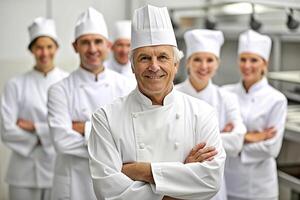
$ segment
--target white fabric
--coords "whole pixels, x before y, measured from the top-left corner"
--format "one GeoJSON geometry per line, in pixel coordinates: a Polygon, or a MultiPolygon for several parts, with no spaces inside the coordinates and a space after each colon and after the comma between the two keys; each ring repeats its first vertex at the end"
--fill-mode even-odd
{"type": "Polygon", "coordinates": [[[9,164],[7,171],[6,180],[8,184],[21,187],[44,188],[48,188],[52,186],[52,181],[55,157],[55,153],[50,136],[47,120],[47,92],[49,87],[53,84],[65,77],[67,73],[57,68],[55,68],[46,75],[35,70],[32,70],[9,80],[5,86],[1,99],[1,133],[2,141],[6,146],[12,150],[9,164]],[[17,121],[19,118],[31,121],[34,123],[36,130],[34,133],[30,133],[22,129],[16,125],[17,121]],[[41,145],[37,145],[38,140],[40,140],[41,145]]]}
{"type": "Polygon", "coordinates": [[[269,59],[270,54],[271,50],[272,42],[270,37],[266,35],[263,35],[259,33],[252,30],[249,30],[245,32],[241,34],[240,33],[239,39],[238,50],[238,54],[245,53],[253,53],[258,55],[265,59],[267,62],[269,59]]]}
{"type": "Polygon", "coordinates": [[[37,17],[33,22],[28,28],[30,39],[30,43],[35,39],[38,37],[42,36],[46,36],[50,37],[56,41],[56,43],[58,39],[57,37],[55,25],[54,21],[52,19],[48,19],[40,17],[37,17]]]}
{"type": "Polygon", "coordinates": [[[219,130],[215,110],[205,102],[195,99],[175,90],[174,90],[164,98],[164,106],[152,105],[151,101],[136,89],[127,96],[116,100],[113,104],[107,105],[98,110],[93,114],[92,121],[92,130],[88,145],[90,160],[90,165],[95,191],[98,199],[126,199],[161,200],[164,195],[175,197],[181,199],[198,199],[196,200],[208,199],[216,194],[223,176],[223,171],[225,154],[219,134],[219,130]],[[122,164],[135,161],[140,162],[151,162],[152,173],[155,181],[155,185],[151,185],[144,182],[134,181],[121,172],[122,164]],[[213,161],[200,163],[183,164],[186,157],[193,147],[200,142],[206,142],[210,146],[215,146],[219,153],[213,161]]]}
{"type": "Polygon", "coordinates": [[[226,162],[225,179],[227,183],[228,195],[239,198],[246,197],[250,199],[273,198],[278,197],[278,186],[276,162],[275,159],[278,155],[281,148],[287,111],[287,101],[284,95],[269,85],[265,77],[264,78],[252,86],[247,93],[241,83],[225,86],[226,89],[237,94],[241,110],[242,117],[248,131],[262,131],[267,128],[274,127],[276,128],[277,132],[274,138],[264,141],[244,145],[240,156],[235,158],[229,157],[226,162]]]}
{"type": "Polygon", "coordinates": [[[50,200],[51,194],[51,189],[37,188],[27,188],[21,187],[9,186],[9,200],[50,200]]]}
{"type": "MultiPolygon", "coordinates": [[[[127,79],[121,75],[108,69],[106,69],[96,76],[80,67],[69,76],[69,77],[51,87],[49,91],[48,110],[49,108],[48,120],[55,148],[57,152],[57,158],[55,168],[54,186],[52,192],[52,199],[56,199],[68,198],[74,200],[84,200],[96,199],[93,191],[92,182],[89,169],[88,156],[85,138],[79,133],[72,129],[72,121],[88,122],[92,114],[98,107],[111,102],[116,98],[127,94],[132,90],[134,86],[129,85],[127,79]]],[[[85,135],[89,135],[90,130],[85,129],[85,135]]]]}
{"type": "Polygon", "coordinates": [[[132,39],[131,42],[131,50],[141,47],[159,45],[169,45],[177,47],[177,43],[171,21],[166,7],[161,8],[149,5],[145,6],[135,10],[133,16],[131,32],[132,39]]]}
{"type": "Polygon", "coordinates": [[[99,34],[105,37],[106,38],[108,38],[108,33],[106,23],[102,14],[93,8],[91,7],[90,7],[78,17],[75,28],[75,40],[81,36],[87,34],[99,34]]]}
{"type": "Polygon", "coordinates": [[[186,51],[187,53],[187,58],[189,58],[193,53],[200,52],[206,52],[214,54],[215,56],[219,58],[220,56],[220,49],[224,42],[224,37],[222,32],[221,31],[202,29],[196,29],[188,31],[184,34],[184,37],[187,49],[186,51]]]}
{"type": "Polygon", "coordinates": [[[112,37],[113,42],[114,42],[119,39],[131,39],[131,21],[129,20],[120,20],[122,21],[118,21],[114,24],[114,28],[113,32],[112,37]]]}
{"type": "Polygon", "coordinates": [[[130,61],[124,65],[119,64],[115,59],[115,58],[112,57],[103,64],[104,66],[108,68],[125,76],[131,80],[136,82],[135,76],[132,70],[131,63],[130,61]]]}
{"type": "MultiPolygon", "coordinates": [[[[199,99],[203,100],[208,103],[212,106],[218,110],[219,129],[222,130],[229,122],[233,123],[234,128],[231,132],[227,133],[221,133],[221,137],[224,149],[227,155],[227,159],[230,157],[236,157],[242,149],[244,140],[244,136],[246,132],[246,129],[243,123],[237,98],[233,93],[228,92],[221,88],[215,85],[210,81],[206,88],[199,92],[197,92],[191,84],[188,78],[187,80],[180,84],[176,85],[176,89],[187,94],[199,99]]],[[[222,184],[220,191],[213,199],[226,200],[226,187],[225,180],[222,184]]]]}

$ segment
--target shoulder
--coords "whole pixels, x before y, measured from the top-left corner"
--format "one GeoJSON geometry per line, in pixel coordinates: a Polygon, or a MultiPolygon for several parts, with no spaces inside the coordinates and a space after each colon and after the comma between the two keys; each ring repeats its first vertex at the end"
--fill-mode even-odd
{"type": "Polygon", "coordinates": [[[227,84],[222,86],[221,88],[224,90],[235,93],[239,90],[240,84],[241,83],[235,83],[233,84],[227,84]]]}
{"type": "Polygon", "coordinates": [[[184,81],[180,83],[175,85],[175,89],[179,91],[183,91],[184,89],[184,84],[185,86],[184,81]]]}
{"type": "Polygon", "coordinates": [[[276,102],[281,102],[286,104],[287,103],[287,99],[285,95],[281,92],[270,85],[269,85],[266,87],[267,91],[263,93],[266,93],[266,97],[267,96],[271,99],[276,102]]]}

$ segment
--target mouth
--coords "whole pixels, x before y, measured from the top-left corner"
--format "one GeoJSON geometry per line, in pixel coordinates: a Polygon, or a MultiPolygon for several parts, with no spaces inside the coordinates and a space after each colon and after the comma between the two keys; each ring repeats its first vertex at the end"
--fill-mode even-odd
{"type": "Polygon", "coordinates": [[[155,80],[156,79],[160,79],[164,77],[166,75],[145,75],[146,78],[155,80]]]}

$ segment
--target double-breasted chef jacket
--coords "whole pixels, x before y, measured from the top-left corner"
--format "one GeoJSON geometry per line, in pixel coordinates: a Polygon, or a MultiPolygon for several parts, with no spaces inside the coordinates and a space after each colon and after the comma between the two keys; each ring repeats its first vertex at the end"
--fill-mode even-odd
{"type": "Polygon", "coordinates": [[[86,141],[90,132],[90,121],[91,115],[98,107],[111,102],[116,98],[127,94],[135,87],[131,85],[127,78],[115,72],[105,68],[103,72],[99,73],[97,76],[80,67],[72,73],[69,77],[56,84],[50,88],[48,105],[49,113],[48,119],[52,137],[57,154],[54,182],[52,193],[52,199],[60,199],[85,200],[96,199],[93,189],[88,160],[88,155],[86,141]],[[85,137],[72,129],[72,121],[78,121],[85,122],[85,137]]]}
{"type": "Polygon", "coordinates": [[[263,78],[252,86],[247,93],[244,88],[242,82],[235,84],[224,86],[224,88],[237,94],[241,110],[242,117],[246,126],[248,132],[257,131],[262,131],[267,128],[273,127],[277,130],[275,137],[261,142],[245,144],[241,152],[239,157],[230,157],[227,159],[225,173],[225,179],[227,183],[228,195],[239,198],[257,199],[268,198],[272,198],[276,199],[278,196],[278,189],[277,170],[275,158],[278,156],[281,148],[287,112],[287,101],[285,96],[277,90],[270,86],[266,78],[263,78]]]}
{"type": "Polygon", "coordinates": [[[112,104],[107,105],[98,110],[93,114],[92,121],[92,131],[88,143],[90,159],[90,166],[96,195],[98,199],[138,199],[149,200],[162,199],[165,195],[183,199],[209,199],[216,193],[222,180],[225,154],[220,137],[216,113],[214,109],[208,104],[173,89],[164,99],[163,106],[152,105],[152,102],[137,89],[136,89],[127,96],[119,99],[112,104]],[[138,181],[134,181],[121,172],[123,164],[131,162],[150,162],[155,183],[154,185],[138,181]],[[201,142],[206,142],[208,146],[213,146],[217,148],[218,153],[212,161],[184,164],[186,157],[194,146],[201,142]]]}
{"type": "Polygon", "coordinates": [[[8,184],[19,187],[42,188],[51,188],[53,176],[55,157],[55,153],[50,136],[47,120],[47,92],[49,87],[67,76],[68,74],[59,68],[55,68],[46,74],[33,69],[8,81],[4,89],[1,99],[1,130],[2,142],[13,151],[12,152],[7,170],[6,180],[8,184]],[[22,119],[32,121],[36,129],[34,133],[29,133],[16,125],[18,119],[22,119]]]}

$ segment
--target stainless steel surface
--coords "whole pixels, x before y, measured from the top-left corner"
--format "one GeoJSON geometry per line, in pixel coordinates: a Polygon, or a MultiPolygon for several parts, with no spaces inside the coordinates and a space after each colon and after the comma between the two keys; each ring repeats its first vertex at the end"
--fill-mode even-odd
{"type": "Polygon", "coordinates": [[[281,71],[277,72],[269,72],[267,76],[269,77],[267,78],[274,80],[283,81],[287,82],[300,84],[300,71],[281,71]]]}

